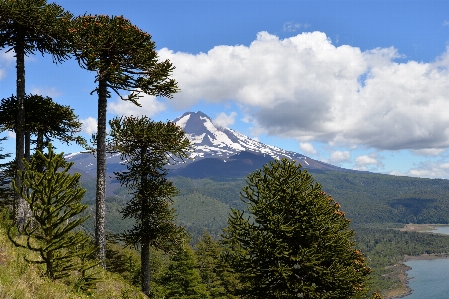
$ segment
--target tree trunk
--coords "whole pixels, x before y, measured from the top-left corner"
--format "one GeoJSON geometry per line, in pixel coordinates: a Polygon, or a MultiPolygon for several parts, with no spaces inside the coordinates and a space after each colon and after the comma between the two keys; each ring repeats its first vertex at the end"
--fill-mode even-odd
{"type": "MultiPolygon", "coordinates": [[[[25,66],[24,59],[25,55],[24,44],[24,37],[20,35],[20,30],[16,38],[17,43],[14,49],[16,56],[17,79],[16,80],[17,106],[18,104],[16,123],[16,170],[20,170],[23,171],[24,167],[23,161],[24,155],[24,134],[25,112],[24,108],[25,88],[25,66]]],[[[16,223],[21,229],[25,225],[27,218],[27,204],[25,200],[18,195],[16,195],[15,206],[14,204],[15,211],[16,223]]],[[[17,185],[20,189],[21,183],[20,177],[16,172],[15,179],[17,185]]]]}
{"type": "Polygon", "coordinates": [[[148,234],[144,234],[144,236],[142,236],[141,253],[141,274],[142,292],[148,296],[149,298],[150,296],[150,244],[148,234]]]}
{"type": "MultiPolygon", "coordinates": [[[[141,196],[142,207],[141,216],[141,222],[142,226],[141,237],[142,241],[141,246],[141,285],[143,293],[150,297],[150,243],[149,218],[148,216],[150,212],[149,209],[149,204],[148,200],[145,196],[143,190],[140,196],[141,196]]],[[[146,162],[146,156],[147,148],[140,148],[140,162],[142,166],[146,162]]],[[[141,186],[143,189],[146,188],[147,178],[147,174],[143,173],[140,178],[141,182],[141,186]]]]}
{"type": "Polygon", "coordinates": [[[107,83],[105,79],[99,79],[98,102],[98,116],[97,149],[97,156],[96,201],[96,219],[95,236],[96,246],[98,246],[98,257],[102,262],[103,269],[105,267],[105,249],[106,245],[105,232],[105,207],[106,189],[105,185],[106,173],[106,126],[107,96],[107,83]]]}
{"type": "Polygon", "coordinates": [[[28,161],[30,161],[31,155],[31,133],[28,131],[26,131],[25,134],[25,151],[24,158],[28,161]]]}

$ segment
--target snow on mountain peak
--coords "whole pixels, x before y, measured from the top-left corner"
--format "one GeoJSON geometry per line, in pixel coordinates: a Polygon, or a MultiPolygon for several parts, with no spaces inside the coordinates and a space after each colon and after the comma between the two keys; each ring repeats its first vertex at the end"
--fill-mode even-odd
{"type": "Polygon", "coordinates": [[[182,128],[183,128],[187,136],[195,146],[196,150],[192,157],[193,158],[199,157],[203,158],[207,157],[216,156],[220,157],[224,159],[243,151],[247,151],[259,154],[266,154],[274,158],[279,159],[285,157],[292,159],[304,159],[305,156],[292,152],[289,152],[273,146],[266,145],[247,136],[225,127],[216,126],[210,117],[200,111],[196,112],[187,112],[173,121],[182,128]]]}

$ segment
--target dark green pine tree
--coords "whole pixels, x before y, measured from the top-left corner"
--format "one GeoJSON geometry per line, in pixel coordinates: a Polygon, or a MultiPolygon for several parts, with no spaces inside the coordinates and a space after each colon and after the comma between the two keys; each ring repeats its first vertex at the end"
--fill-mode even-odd
{"type": "Polygon", "coordinates": [[[19,187],[13,180],[14,189],[29,203],[33,218],[28,220],[24,227],[19,229],[18,233],[26,238],[18,238],[12,235],[11,228],[8,232],[8,236],[16,246],[27,248],[40,254],[40,260],[30,260],[34,263],[41,263],[46,265],[46,275],[52,279],[57,279],[67,276],[73,270],[86,270],[91,267],[85,263],[80,266],[79,261],[81,256],[92,253],[96,249],[89,245],[89,237],[80,231],[73,231],[90,216],[80,217],[81,213],[88,207],[80,202],[86,190],[79,186],[80,173],[72,174],[68,173],[73,163],[67,163],[62,154],[54,154],[50,143],[48,153],[45,155],[39,151],[34,155],[30,162],[24,161],[25,167],[24,171],[18,171],[23,184],[19,187]],[[44,171],[37,171],[36,168],[44,165],[44,171]]]}
{"type": "MultiPolygon", "coordinates": [[[[37,52],[51,54],[54,62],[60,62],[69,57],[68,53],[71,48],[71,45],[68,39],[68,27],[72,15],[56,4],[47,4],[46,0],[0,0],[0,49],[7,48],[7,51],[14,51],[16,59],[17,76],[16,83],[16,93],[18,109],[16,119],[16,168],[23,171],[23,159],[25,154],[24,139],[25,113],[24,104],[26,91],[25,90],[25,56],[37,52]]],[[[19,226],[23,226],[27,217],[27,209],[24,199],[18,198],[16,203],[15,212],[16,221],[19,226]]],[[[16,183],[20,185],[20,178],[16,175],[16,183]]]]}
{"type": "MultiPolygon", "coordinates": [[[[10,175],[8,172],[8,170],[10,163],[0,163],[0,206],[10,206],[11,202],[10,201],[14,194],[10,185],[10,179],[11,181],[10,175]]],[[[0,161],[1,160],[8,158],[12,155],[8,153],[0,153],[0,161]]],[[[0,138],[0,143],[5,140],[7,139],[7,137],[4,137],[0,138]]],[[[0,152],[4,149],[0,147],[0,152]]]]}
{"type": "Polygon", "coordinates": [[[105,201],[106,195],[105,190],[106,168],[106,116],[107,100],[110,96],[111,89],[124,100],[128,100],[140,106],[137,101],[139,94],[144,93],[149,95],[169,97],[178,90],[176,82],[170,76],[174,68],[168,60],[160,62],[155,49],[155,44],[148,33],[144,32],[135,26],[128,20],[120,16],[112,17],[104,15],[95,16],[85,15],[74,19],[70,30],[75,50],[75,56],[80,66],[87,70],[96,72],[95,82],[99,85],[93,92],[98,92],[98,111],[97,154],[97,182],[96,205],[96,221],[95,236],[99,251],[99,258],[105,260],[105,201]],[[131,93],[125,98],[120,93],[120,89],[131,93]]]}
{"type": "Polygon", "coordinates": [[[199,271],[197,268],[197,264],[194,253],[191,247],[185,242],[184,246],[180,246],[178,250],[174,252],[173,257],[169,266],[168,270],[163,277],[161,282],[165,287],[166,291],[165,298],[172,299],[206,299],[210,298],[205,284],[202,283],[199,271]]]}
{"type": "Polygon", "coordinates": [[[241,193],[242,200],[248,204],[248,216],[242,211],[232,210],[228,220],[228,227],[224,230],[223,242],[226,247],[224,256],[235,272],[239,273],[242,284],[241,294],[243,298],[315,298],[319,299],[334,298],[363,298],[367,291],[367,280],[371,271],[367,266],[361,252],[355,248],[354,233],[349,227],[349,221],[340,210],[340,205],[322,191],[321,185],[315,182],[312,176],[293,161],[283,159],[279,161],[271,162],[248,176],[246,185],[241,193]]]}
{"type": "Polygon", "coordinates": [[[165,123],[152,121],[147,117],[123,117],[114,119],[109,122],[111,128],[110,135],[112,139],[110,144],[113,149],[121,153],[121,159],[126,161],[127,171],[115,173],[122,186],[129,188],[132,196],[122,211],[124,218],[133,218],[136,222],[132,229],[124,233],[125,241],[129,244],[141,244],[141,264],[142,272],[141,281],[142,291],[149,296],[150,292],[150,246],[167,251],[171,249],[174,244],[178,243],[183,234],[184,230],[174,223],[174,211],[171,207],[173,197],[178,191],[171,181],[166,178],[167,172],[166,165],[176,160],[187,158],[191,145],[183,130],[174,123],[170,122],[165,123]]]}
{"type": "MultiPolygon", "coordinates": [[[[54,139],[67,143],[73,142],[84,143],[83,138],[75,135],[81,131],[82,124],[79,121],[72,108],[56,103],[49,97],[44,97],[40,95],[30,95],[25,96],[24,106],[26,111],[24,128],[25,134],[25,156],[30,157],[31,143],[36,144],[36,149],[42,152],[45,146],[54,139]],[[30,135],[35,135],[37,139],[31,140],[30,135]]],[[[16,124],[15,120],[18,108],[17,102],[17,97],[12,96],[0,101],[0,122],[3,126],[3,130],[7,130],[16,131],[16,124]]]]}
{"type": "Polygon", "coordinates": [[[223,249],[218,242],[213,239],[206,231],[196,245],[195,255],[197,260],[198,268],[203,282],[206,286],[211,298],[222,299],[238,298],[236,296],[232,295],[239,286],[239,282],[235,273],[232,273],[227,264],[222,261],[221,254],[223,249]]]}

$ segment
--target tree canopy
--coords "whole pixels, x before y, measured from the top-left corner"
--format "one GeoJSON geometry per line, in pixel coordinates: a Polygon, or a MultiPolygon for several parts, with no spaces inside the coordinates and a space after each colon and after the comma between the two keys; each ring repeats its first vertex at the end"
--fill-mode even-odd
{"type": "MultiPolygon", "coordinates": [[[[25,122],[24,131],[28,133],[36,135],[36,139],[33,141],[36,145],[36,149],[40,151],[54,138],[66,143],[75,141],[82,142],[81,137],[75,135],[81,131],[81,125],[72,108],[54,102],[52,98],[39,95],[34,95],[30,94],[25,96],[24,106],[25,108],[25,122]]],[[[16,127],[16,117],[18,109],[17,101],[17,97],[12,96],[0,101],[0,122],[3,126],[3,130],[8,130],[15,131],[16,127]]]]}
{"type": "Polygon", "coordinates": [[[241,193],[241,198],[248,206],[249,215],[242,211],[232,210],[228,220],[228,226],[224,232],[225,258],[239,275],[242,283],[241,295],[245,298],[353,298],[364,294],[367,290],[366,282],[371,270],[366,264],[361,252],[355,248],[354,233],[349,227],[349,221],[340,209],[340,205],[321,189],[321,185],[315,182],[312,176],[293,161],[283,159],[265,165],[261,170],[256,171],[248,176],[247,183],[241,193]]]}
{"type": "Polygon", "coordinates": [[[182,238],[184,230],[175,224],[174,211],[171,207],[173,196],[178,193],[176,187],[166,178],[167,172],[166,165],[177,159],[187,158],[191,145],[182,129],[172,122],[155,122],[146,117],[120,117],[110,121],[111,130],[110,132],[112,148],[120,152],[122,160],[126,161],[127,171],[115,173],[122,186],[128,187],[133,197],[125,205],[122,211],[124,218],[135,218],[135,226],[124,233],[125,241],[129,244],[140,244],[142,248],[141,253],[142,281],[142,291],[149,296],[150,292],[149,286],[150,278],[149,262],[150,246],[167,251],[182,238]]]}
{"type": "Polygon", "coordinates": [[[169,78],[174,68],[169,60],[159,62],[155,47],[155,43],[151,40],[151,36],[134,25],[122,16],[93,15],[85,15],[72,19],[70,31],[74,48],[75,57],[81,67],[87,70],[96,72],[95,82],[99,82],[97,88],[91,92],[98,94],[97,156],[96,226],[95,236],[99,251],[99,256],[103,261],[105,257],[105,204],[106,192],[105,188],[106,164],[106,118],[107,100],[110,96],[110,89],[124,100],[128,100],[140,106],[137,99],[141,93],[156,96],[162,96],[169,97],[178,90],[176,80],[169,78]],[[120,91],[130,92],[127,98],[123,96],[120,91]]]}

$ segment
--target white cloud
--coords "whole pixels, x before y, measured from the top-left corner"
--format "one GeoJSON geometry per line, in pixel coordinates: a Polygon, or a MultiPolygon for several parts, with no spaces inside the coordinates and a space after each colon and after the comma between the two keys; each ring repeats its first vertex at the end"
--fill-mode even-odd
{"type": "Polygon", "coordinates": [[[294,32],[299,30],[302,28],[306,29],[311,26],[308,24],[295,23],[291,22],[285,22],[283,26],[283,31],[288,32],[294,32]]]}
{"type": "Polygon", "coordinates": [[[131,115],[138,116],[145,115],[149,117],[153,116],[162,111],[166,110],[166,105],[158,100],[155,96],[145,95],[137,100],[142,107],[140,107],[129,101],[124,101],[119,98],[117,98],[115,102],[111,102],[108,106],[108,110],[118,115],[122,115],[131,116],[131,115]]]}
{"type": "Polygon", "coordinates": [[[340,164],[338,163],[349,161],[351,157],[349,151],[335,151],[330,154],[328,161],[328,162],[332,164],[340,164]]]}
{"type": "Polygon", "coordinates": [[[383,167],[384,165],[380,159],[382,159],[376,153],[372,153],[374,154],[358,156],[355,160],[354,170],[367,170],[368,168],[369,167],[377,169],[377,167],[383,167]]]}
{"type": "Polygon", "coordinates": [[[80,119],[80,121],[82,124],[82,131],[89,135],[91,135],[97,132],[97,121],[96,119],[92,117],[88,117],[87,119],[80,119]]]}
{"type": "Polygon", "coordinates": [[[160,59],[170,59],[176,67],[173,76],[178,81],[181,92],[174,95],[174,99],[166,102],[180,109],[185,109],[203,100],[208,102],[227,103],[231,100],[242,106],[245,112],[252,115],[260,129],[269,134],[284,137],[292,137],[304,142],[313,140],[340,145],[357,145],[386,150],[410,149],[419,150],[431,148],[437,150],[449,147],[449,115],[446,111],[449,89],[449,49],[434,61],[429,63],[410,61],[399,63],[394,60],[402,56],[393,48],[378,48],[362,52],[359,48],[346,45],[336,47],[323,32],[308,32],[284,39],[261,31],[249,46],[217,46],[206,53],[192,54],[172,51],[166,48],[159,50],[160,59]]]}
{"type": "Polygon", "coordinates": [[[8,131],[8,137],[14,139],[16,138],[16,133],[12,131],[8,131]]]}
{"type": "Polygon", "coordinates": [[[447,150],[445,148],[441,149],[426,149],[412,150],[412,154],[413,153],[420,156],[437,156],[443,153],[443,152],[447,150]]]}
{"type": "Polygon", "coordinates": [[[30,93],[32,94],[41,95],[45,97],[48,97],[46,96],[53,98],[60,96],[62,93],[59,91],[58,91],[56,87],[33,87],[30,89],[30,93]]]}
{"type": "Polygon", "coordinates": [[[223,127],[227,127],[233,124],[237,115],[237,113],[235,112],[231,112],[230,115],[225,114],[227,113],[221,112],[213,119],[213,123],[218,126],[223,127]]]}
{"type": "Polygon", "coordinates": [[[6,68],[7,68],[15,61],[14,52],[15,51],[11,51],[7,53],[5,52],[0,52],[0,80],[2,80],[7,74],[6,68]]]}
{"type": "Polygon", "coordinates": [[[446,20],[443,22],[443,26],[449,26],[449,21],[447,20],[446,20]]]}
{"type": "Polygon", "coordinates": [[[449,179],[449,163],[444,161],[433,161],[430,160],[426,161],[422,161],[417,165],[409,170],[405,173],[397,171],[390,172],[390,174],[395,175],[409,176],[425,178],[440,178],[449,179]]]}
{"type": "Polygon", "coordinates": [[[366,156],[368,155],[364,155],[356,158],[355,161],[356,165],[363,166],[369,165],[372,164],[376,164],[379,162],[374,157],[366,156]]]}
{"type": "Polygon", "coordinates": [[[311,143],[306,142],[302,142],[299,144],[300,150],[308,154],[317,154],[317,151],[311,143]]]}

